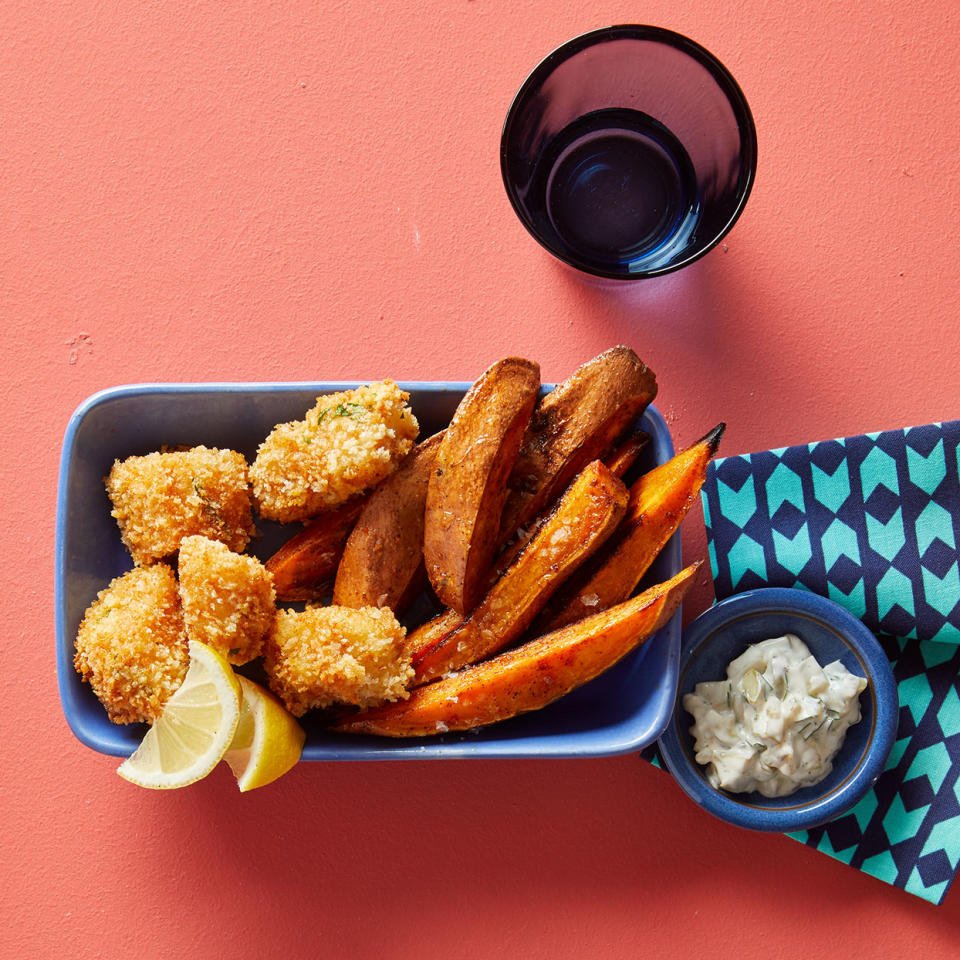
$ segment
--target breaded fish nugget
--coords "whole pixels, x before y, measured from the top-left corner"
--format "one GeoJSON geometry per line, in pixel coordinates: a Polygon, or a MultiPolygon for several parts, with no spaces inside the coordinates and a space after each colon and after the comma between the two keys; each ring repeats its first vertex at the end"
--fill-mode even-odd
{"type": "Polygon", "coordinates": [[[309,709],[325,707],[335,703],[345,703],[365,707],[408,697],[406,686],[413,675],[409,654],[404,649],[405,631],[388,608],[311,607],[302,612],[280,610],[264,646],[264,664],[271,688],[283,701],[294,716],[301,716],[309,709]]]}
{"type": "Polygon", "coordinates": [[[181,684],[188,668],[189,656],[176,579],[171,568],[165,564],[160,563],[147,567],[137,567],[110,583],[87,610],[77,633],[74,665],[83,680],[89,683],[114,723],[152,722],[159,716],[165,703],[181,684]]]}
{"type": "Polygon", "coordinates": [[[410,396],[389,379],[369,386],[319,397],[305,419],[277,425],[261,445],[250,471],[253,493],[261,515],[268,519],[284,522],[306,519],[324,510],[336,507],[377,484],[391,474],[411,449],[419,431],[418,423],[406,402],[410,396]]]}
{"type": "Polygon", "coordinates": [[[123,539],[137,564],[147,564],[175,553],[185,536],[202,535],[222,542],[235,552],[243,551],[253,532],[246,460],[236,451],[198,446],[186,451],[159,452],[115,462],[106,481],[107,490],[113,504],[112,514],[118,521],[123,539]]]}
{"type": "Polygon", "coordinates": [[[275,597],[271,575],[256,558],[231,552],[223,543],[200,536],[188,536],[181,542],[178,560],[179,586],[187,638],[205,643],[219,652],[232,664],[242,665],[260,655],[264,636],[272,625],[275,615],[275,597]]]}

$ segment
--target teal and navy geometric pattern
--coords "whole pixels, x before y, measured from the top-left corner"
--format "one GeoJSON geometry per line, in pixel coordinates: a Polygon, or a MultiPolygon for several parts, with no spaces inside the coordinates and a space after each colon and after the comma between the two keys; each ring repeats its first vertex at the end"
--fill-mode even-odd
{"type": "Polygon", "coordinates": [[[875,631],[890,657],[898,685],[900,712],[897,739],[886,769],[871,792],[850,812],[823,827],[792,835],[810,846],[932,902],[941,902],[960,864],[960,528],[960,422],[955,421],[803,445],[716,460],[710,465],[702,496],[716,598],[769,585],[807,589],[840,602],[875,631]]]}
{"type": "Polygon", "coordinates": [[[873,788],[851,811],[825,826],[790,835],[831,856],[931,902],[941,903],[960,866],[960,649],[931,641],[916,641],[879,636],[893,664],[900,700],[898,736],[885,770],[873,788]]]}
{"type": "Polygon", "coordinates": [[[716,460],[710,465],[702,495],[717,599],[758,586],[801,587],[836,600],[877,632],[905,638],[960,644],[960,420],[802,445],[716,460]]]}

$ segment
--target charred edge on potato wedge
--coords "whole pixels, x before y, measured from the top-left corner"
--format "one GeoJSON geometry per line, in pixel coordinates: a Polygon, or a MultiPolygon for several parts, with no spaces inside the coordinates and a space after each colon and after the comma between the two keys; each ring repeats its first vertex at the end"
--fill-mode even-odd
{"type": "Polygon", "coordinates": [[[447,609],[410,632],[406,638],[406,648],[411,652],[414,662],[464,622],[465,618],[454,610],[447,609]]]}
{"type": "Polygon", "coordinates": [[[642,430],[634,430],[603,460],[614,475],[622,479],[634,464],[643,450],[650,440],[650,436],[642,430]]]}
{"type": "Polygon", "coordinates": [[[668,623],[676,612],[701,563],[693,564],[671,579],[615,607],[531,641],[515,649],[413,691],[408,700],[369,710],[339,722],[335,728],[339,732],[397,737],[420,737],[484,726],[544,707],[607,670],[668,623]]]}

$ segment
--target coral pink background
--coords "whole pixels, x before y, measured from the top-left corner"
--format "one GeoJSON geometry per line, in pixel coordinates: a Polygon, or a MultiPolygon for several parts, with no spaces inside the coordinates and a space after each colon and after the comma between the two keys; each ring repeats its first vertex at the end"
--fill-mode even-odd
{"type": "MultiPolygon", "coordinates": [[[[72,409],[93,390],[130,381],[378,378],[469,379],[506,352],[536,358],[550,380],[615,342],[630,343],[658,373],[661,407],[680,446],[726,419],[725,454],[960,415],[957,380],[960,63],[956,6],[944,0],[760,0],[644,3],[545,0],[270,0],[195,3],[9,0],[0,9],[0,303],[2,311],[3,671],[0,723],[0,948],[2,957],[600,957],[727,955],[744,958],[956,956],[960,927],[960,888],[936,908],[780,836],[753,835],[715,821],[691,804],[669,778],[633,756],[587,761],[302,765],[277,784],[241,798],[226,768],[189,790],[164,795],[138,790],[114,775],[116,761],[84,749],[66,728],[55,688],[52,585],[56,474],[62,433],[72,409]],[[511,211],[498,176],[498,135],[510,99],[529,69],[554,46],[585,29],[638,19],[684,31],[716,53],[735,73],[755,111],[761,151],[756,187],[743,217],[722,246],[682,273],[625,289],[595,287],[551,260],[526,234],[511,211]]],[[[706,552],[699,511],[684,524],[686,559],[706,552]]],[[[689,620],[712,599],[706,576],[685,609],[689,620]]]]}

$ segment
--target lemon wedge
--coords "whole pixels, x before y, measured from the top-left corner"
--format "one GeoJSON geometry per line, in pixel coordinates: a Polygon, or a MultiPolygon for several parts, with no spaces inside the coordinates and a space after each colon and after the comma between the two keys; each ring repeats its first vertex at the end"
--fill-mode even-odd
{"type": "Polygon", "coordinates": [[[160,716],[147,732],[139,747],[117,770],[120,776],[139,786],[154,789],[171,789],[186,786],[206,776],[222,758],[233,740],[241,714],[241,692],[238,680],[226,659],[204,643],[189,641],[190,665],[181,685],[166,703],[160,716]]]}
{"type": "Polygon", "coordinates": [[[305,737],[302,727],[271,692],[242,676],[238,676],[242,691],[240,720],[234,739],[224,757],[237,779],[240,791],[245,792],[272,782],[290,769],[299,761],[305,737]]]}

